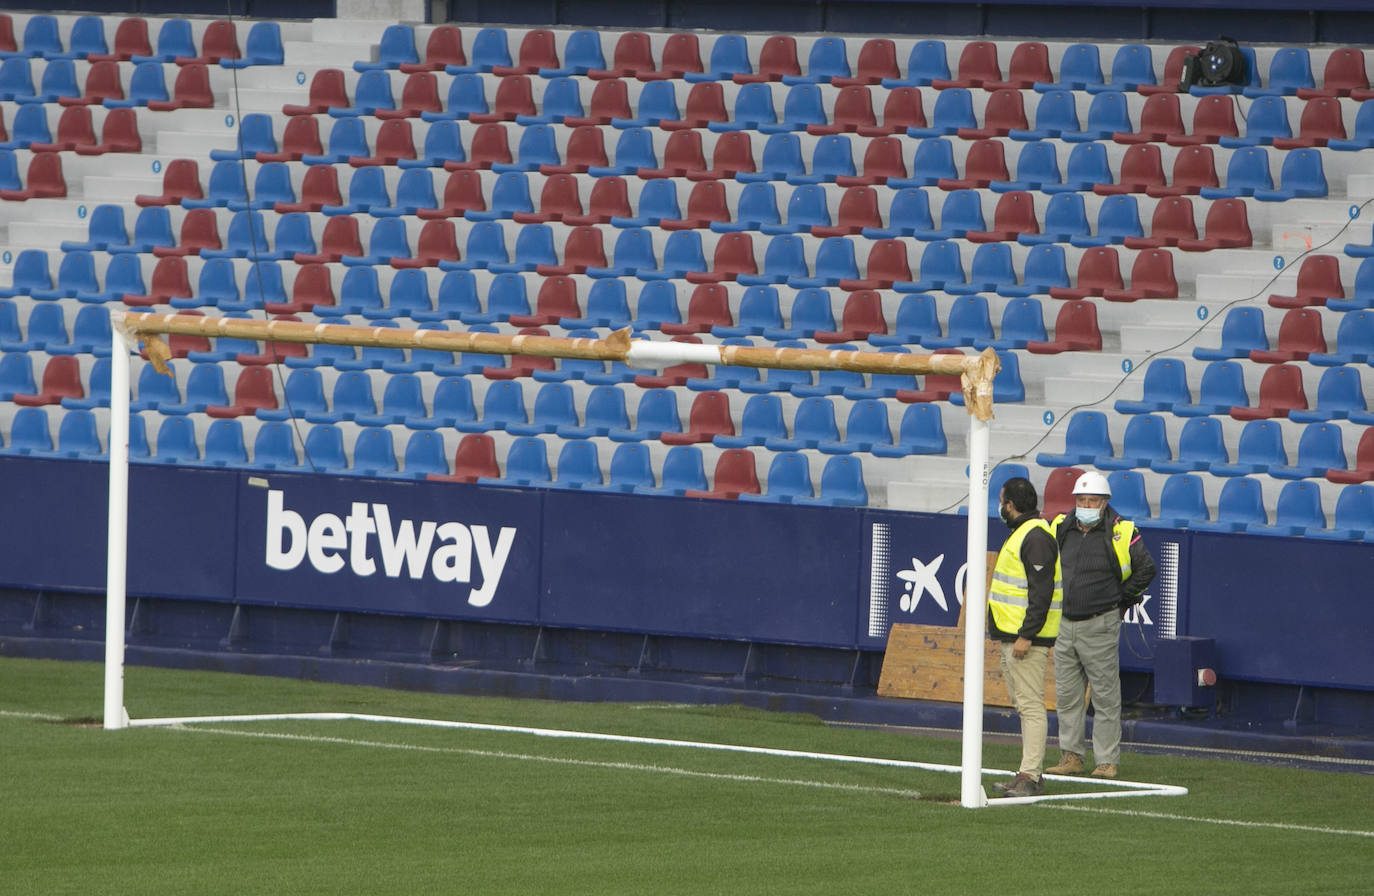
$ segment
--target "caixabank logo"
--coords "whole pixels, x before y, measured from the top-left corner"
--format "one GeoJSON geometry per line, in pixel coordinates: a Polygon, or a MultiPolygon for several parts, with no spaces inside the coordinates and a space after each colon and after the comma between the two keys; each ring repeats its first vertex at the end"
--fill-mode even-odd
{"type": "Polygon", "coordinates": [[[471,607],[488,607],[498,590],[517,535],[516,527],[490,528],[486,525],[457,522],[395,518],[388,503],[351,501],[346,514],[322,512],[307,519],[304,514],[286,506],[286,491],[273,488],[267,492],[265,541],[263,561],[269,569],[288,572],[307,567],[321,573],[417,581],[428,580],[444,585],[468,586],[466,601],[471,607]]]}
{"type": "MultiPolygon", "coordinates": [[[[868,633],[870,638],[884,638],[893,622],[952,626],[958,623],[969,565],[961,559],[967,554],[962,538],[952,539],[949,532],[929,527],[916,528],[873,521],[870,533],[870,567],[868,633]]],[[[1124,621],[1139,629],[1148,638],[1174,638],[1178,613],[1180,570],[1180,543],[1173,539],[1160,539],[1152,548],[1157,568],[1156,578],[1140,603],[1127,612],[1124,621]]],[[[989,547],[995,551],[1000,545],[991,541],[989,547]]]]}

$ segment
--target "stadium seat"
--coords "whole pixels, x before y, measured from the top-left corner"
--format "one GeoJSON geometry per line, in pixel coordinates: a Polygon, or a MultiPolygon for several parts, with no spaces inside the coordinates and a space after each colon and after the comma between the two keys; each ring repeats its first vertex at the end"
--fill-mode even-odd
{"type": "Polygon", "coordinates": [[[1354,463],[1348,468],[1329,468],[1322,474],[1328,481],[1344,484],[1355,484],[1374,480],[1374,426],[1370,426],[1362,434],[1356,448],[1354,463]]]}
{"type": "Polygon", "coordinates": [[[656,488],[650,485],[635,488],[635,492],[641,494],[682,495],[689,491],[704,492],[708,490],[702,454],[700,448],[690,445],[672,447],[663,460],[660,472],[660,485],[656,488]]]}
{"type": "Polygon", "coordinates": [[[1230,409],[1229,415],[1240,420],[1254,420],[1288,416],[1288,412],[1295,409],[1306,409],[1308,404],[1304,388],[1301,368],[1293,364],[1283,363],[1274,366],[1266,370],[1260,382],[1258,399],[1253,405],[1237,406],[1230,409]]]}
{"type": "Polygon", "coordinates": [[[1172,407],[1174,415],[1192,417],[1228,413],[1230,408],[1242,403],[1248,404],[1249,399],[1242,366],[1234,361],[1226,360],[1214,360],[1205,367],[1200,380],[1197,403],[1177,404],[1172,407]]]}
{"type": "Polygon", "coordinates": [[[1214,417],[1196,417],[1187,420],[1179,436],[1177,457],[1173,459],[1163,458],[1150,462],[1150,468],[1156,472],[1167,474],[1208,470],[1214,464],[1223,465],[1229,463],[1229,456],[1220,424],[1214,417]]]}
{"type": "Polygon", "coordinates": [[[684,492],[687,497],[707,498],[735,500],[742,494],[760,494],[762,489],[757,476],[754,454],[750,450],[739,448],[723,450],[717,460],[713,478],[713,488],[706,490],[689,489],[684,492]]]}
{"type": "Polygon", "coordinates": [[[1309,528],[1304,532],[1304,536],[1335,540],[1370,540],[1374,535],[1374,488],[1360,485],[1352,485],[1341,490],[1335,507],[1332,528],[1309,528]]]}
{"type": "Polygon", "coordinates": [[[1042,466],[1060,467],[1094,463],[1096,458],[1113,456],[1115,452],[1109,435],[1106,415],[1096,411],[1077,411],[1070,416],[1065,431],[1065,448],[1063,453],[1042,452],[1036,455],[1036,463],[1042,466]]]}
{"type": "Polygon", "coordinates": [[[621,442],[633,442],[658,439],[663,433],[681,433],[682,427],[675,393],[665,388],[648,388],[641,393],[634,420],[634,427],[630,429],[611,429],[607,435],[611,440],[621,442]]]}
{"type": "Polygon", "coordinates": [[[1215,520],[1194,522],[1189,527],[1201,531],[1226,532],[1242,532],[1252,525],[1267,525],[1268,515],[1261,484],[1258,480],[1247,477],[1231,478],[1223,485],[1217,504],[1217,516],[1215,520]]]}
{"type": "Polygon", "coordinates": [[[1145,524],[1170,528],[1189,528],[1197,523],[1210,521],[1210,514],[1205,496],[1201,477],[1191,473],[1180,473],[1169,476],[1165,481],[1161,491],[1158,516],[1141,522],[1145,524]]]}
{"type": "Polygon", "coordinates": [[[1054,327],[1054,339],[1048,342],[1031,341],[1027,343],[1026,350],[1034,354],[1054,354],[1066,351],[1100,351],[1102,347],[1102,335],[1098,326],[1096,306],[1087,300],[1074,300],[1066,303],[1059,311],[1054,327]]]}
{"type": "Polygon", "coordinates": [[[1285,484],[1278,494],[1273,524],[1253,523],[1246,525],[1246,534],[1281,536],[1292,536],[1303,535],[1309,530],[1323,530],[1327,528],[1325,515],[1322,508],[1320,490],[1314,482],[1294,481],[1285,484]]]}

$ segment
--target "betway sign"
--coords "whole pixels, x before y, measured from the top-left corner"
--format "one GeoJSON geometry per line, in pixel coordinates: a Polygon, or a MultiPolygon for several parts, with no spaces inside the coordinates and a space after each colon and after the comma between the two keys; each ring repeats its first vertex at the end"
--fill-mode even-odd
{"type": "Polygon", "coordinates": [[[481,583],[471,588],[467,601],[474,607],[489,606],[497,590],[518,530],[501,526],[494,541],[487,526],[449,522],[393,520],[388,504],[352,502],[347,517],[325,512],[307,521],[302,514],[286,508],[283,490],[268,491],[266,530],[265,563],[274,570],[291,571],[306,563],[320,573],[333,574],[346,568],[358,577],[371,577],[379,572],[386,577],[419,580],[429,576],[441,583],[472,584],[474,563],[481,583]]]}

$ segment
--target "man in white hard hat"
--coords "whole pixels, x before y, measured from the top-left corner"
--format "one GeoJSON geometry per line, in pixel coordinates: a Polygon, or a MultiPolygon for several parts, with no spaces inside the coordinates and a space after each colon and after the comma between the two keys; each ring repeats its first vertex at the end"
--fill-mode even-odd
{"type": "Polygon", "coordinates": [[[1108,502],[1111,492],[1107,478],[1094,470],[1080,476],[1074,486],[1075,510],[1054,520],[1053,529],[1059,546],[1063,586],[1062,620],[1054,651],[1057,709],[1061,755],[1060,763],[1045,770],[1052,774],[1083,774],[1086,767],[1086,688],[1090,686],[1094,720],[1092,739],[1094,777],[1115,778],[1118,773],[1121,732],[1121,696],[1118,647],[1121,622],[1127,610],[1140,602],[1157,569],[1134,524],[1118,515],[1108,502]]]}

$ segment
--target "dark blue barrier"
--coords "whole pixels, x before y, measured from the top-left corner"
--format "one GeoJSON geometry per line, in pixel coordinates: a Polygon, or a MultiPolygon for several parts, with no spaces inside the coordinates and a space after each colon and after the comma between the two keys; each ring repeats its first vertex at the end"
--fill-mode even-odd
{"type": "MultiPolygon", "coordinates": [[[[965,576],[966,520],[958,516],[482,487],[405,481],[135,465],[131,469],[129,592],[132,596],[445,620],[881,653],[893,622],[956,625],[965,576]]],[[[1218,535],[1145,528],[1160,574],[1123,630],[1122,664],[1129,671],[1151,671],[1156,640],[1181,635],[1216,638],[1220,671],[1226,678],[1374,690],[1374,658],[1365,645],[1374,620],[1363,582],[1374,563],[1374,545],[1218,535]]],[[[0,585],[32,591],[100,593],[105,579],[105,466],[99,463],[0,457],[0,486],[11,500],[0,564],[0,585]]],[[[989,547],[995,551],[1007,532],[996,520],[989,522],[989,547]]],[[[972,574],[986,575],[981,557],[972,574]]]]}

